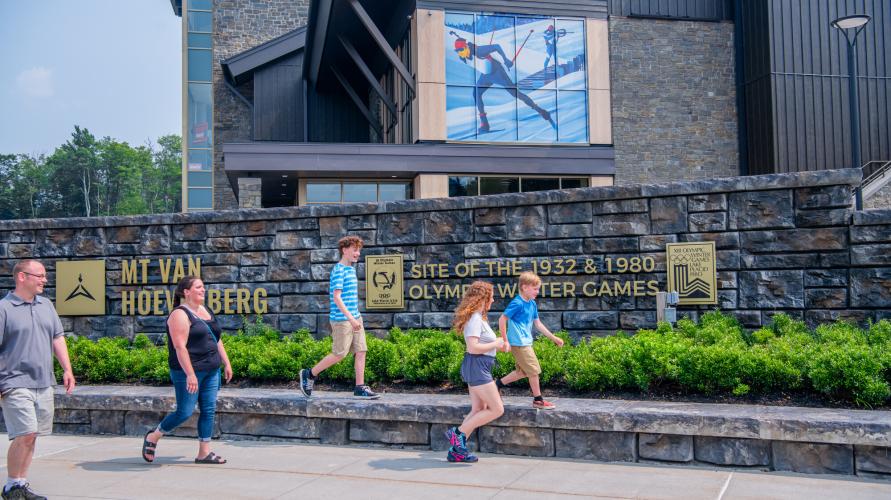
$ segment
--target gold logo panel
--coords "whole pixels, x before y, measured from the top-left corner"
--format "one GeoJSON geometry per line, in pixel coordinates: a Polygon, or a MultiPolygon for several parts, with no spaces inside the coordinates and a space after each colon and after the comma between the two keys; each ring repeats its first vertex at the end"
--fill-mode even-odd
{"type": "Polygon", "coordinates": [[[399,254],[392,255],[374,255],[365,257],[366,309],[370,310],[377,309],[402,310],[404,306],[403,256],[399,254]]]}
{"type": "Polygon", "coordinates": [[[55,306],[59,315],[67,316],[104,315],[106,298],[105,289],[106,284],[105,265],[105,260],[92,260],[90,261],[60,261],[56,263],[56,301],[55,306]]]}
{"type": "Polygon", "coordinates": [[[714,242],[700,242],[696,243],[674,243],[666,245],[668,291],[678,291],[680,305],[712,305],[717,304],[716,251],[714,242]]]}

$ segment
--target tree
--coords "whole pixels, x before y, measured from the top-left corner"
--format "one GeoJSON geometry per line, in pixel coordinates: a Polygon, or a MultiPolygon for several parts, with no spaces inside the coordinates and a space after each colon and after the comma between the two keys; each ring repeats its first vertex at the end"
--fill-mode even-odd
{"type": "Polygon", "coordinates": [[[146,179],[152,168],[152,161],[151,150],[146,147],[132,148],[129,144],[106,137],[99,142],[99,176],[103,180],[98,193],[105,193],[106,209],[97,215],[126,215],[152,213],[149,209],[145,199],[146,179]]]}
{"type": "Polygon", "coordinates": [[[0,219],[31,218],[39,217],[42,203],[41,195],[46,184],[47,176],[44,157],[40,155],[0,155],[0,219]]]}
{"type": "Polygon", "coordinates": [[[157,141],[160,148],[153,152],[153,160],[154,168],[149,182],[155,187],[153,195],[149,201],[149,206],[153,213],[158,212],[177,212],[181,210],[182,154],[182,140],[180,136],[171,134],[160,137],[157,141]]]}
{"type": "Polygon", "coordinates": [[[75,125],[75,130],[70,140],[56,150],[47,161],[52,172],[51,189],[57,192],[62,203],[60,209],[64,207],[65,214],[59,214],[56,216],[90,216],[94,214],[92,209],[96,196],[94,181],[97,176],[98,158],[98,145],[94,136],[86,129],[75,125]]]}

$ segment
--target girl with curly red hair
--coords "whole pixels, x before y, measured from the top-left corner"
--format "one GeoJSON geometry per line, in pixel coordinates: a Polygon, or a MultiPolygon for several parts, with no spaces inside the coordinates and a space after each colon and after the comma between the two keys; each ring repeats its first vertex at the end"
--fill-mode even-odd
{"type": "Polygon", "coordinates": [[[487,313],[494,300],[493,285],[482,281],[476,281],[468,287],[455,313],[453,328],[456,332],[462,332],[467,346],[461,368],[462,379],[468,384],[472,407],[471,411],[460,426],[449,428],[445,434],[451,445],[447,455],[448,462],[475,462],[479,459],[468,450],[466,441],[468,436],[476,429],[500,417],[504,411],[503,402],[492,375],[497,350],[504,350],[505,342],[503,338],[497,337],[487,321],[487,313]]]}

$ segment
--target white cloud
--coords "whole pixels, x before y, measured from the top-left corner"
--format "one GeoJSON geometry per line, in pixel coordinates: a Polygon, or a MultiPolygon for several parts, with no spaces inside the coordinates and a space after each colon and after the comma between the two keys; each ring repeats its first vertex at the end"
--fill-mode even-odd
{"type": "Polygon", "coordinates": [[[35,67],[21,72],[16,79],[18,88],[27,96],[37,98],[46,98],[54,96],[52,70],[42,67],[35,67]]]}

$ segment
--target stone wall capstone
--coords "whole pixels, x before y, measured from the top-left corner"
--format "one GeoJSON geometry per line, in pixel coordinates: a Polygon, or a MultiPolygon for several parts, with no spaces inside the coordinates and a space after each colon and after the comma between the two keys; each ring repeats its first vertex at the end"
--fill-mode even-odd
{"type": "MultiPolygon", "coordinates": [[[[665,243],[714,241],[717,249],[718,308],[736,316],[746,327],[758,328],[780,311],[813,324],[843,318],[864,322],[887,317],[891,300],[891,210],[853,211],[852,192],[860,180],[860,170],[838,170],[659,184],[590,188],[480,197],[416,200],[352,205],[275,208],[144,216],[25,220],[0,222],[0,288],[12,289],[11,268],[19,258],[34,257],[45,262],[49,277],[47,296],[55,298],[55,262],[62,260],[106,260],[107,316],[63,316],[66,332],[95,338],[105,336],[164,335],[164,302],[159,311],[123,314],[122,296],[136,291],[165,293],[175,286],[163,271],[177,261],[200,260],[201,274],[210,290],[240,289],[229,294],[232,311],[240,303],[251,309],[261,288],[267,309],[261,320],[287,333],[304,327],[320,337],[328,334],[328,276],[338,258],[337,239],[346,234],[359,234],[366,242],[363,255],[401,253],[405,262],[405,309],[365,311],[365,260],[359,262],[360,302],[368,331],[381,335],[391,328],[449,328],[462,285],[479,277],[497,285],[493,319],[511,300],[516,272],[536,266],[544,281],[538,304],[542,319],[553,330],[565,329],[576,338],[655,326],[655,289],[666,286],[665,243]],[[653,268],[607,272],[606,259],[650,259],[653,268]],[[142,258],[148,280],[135,284],[124,279],[142,258]],[[453,270],[477,268],[475,275],[441,277],[431,272],[444,267],[453,270]],[[610,281],[623,286],[597,288],[610,281]]],[[[242,314],[219,314],[225,330],[241,328],[242,314]]],[[[715,306],[680,307],[679,315],[694,318],[715,306]]]]}

